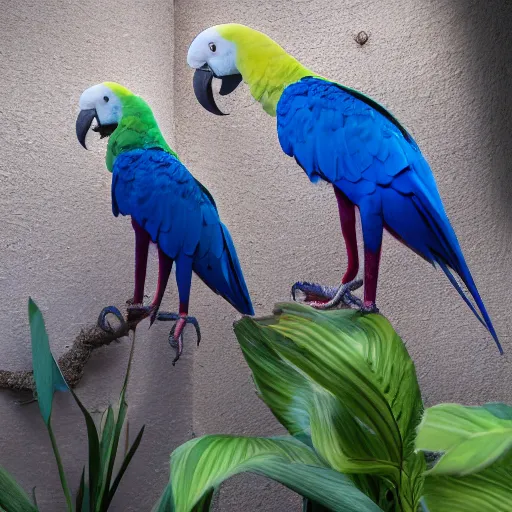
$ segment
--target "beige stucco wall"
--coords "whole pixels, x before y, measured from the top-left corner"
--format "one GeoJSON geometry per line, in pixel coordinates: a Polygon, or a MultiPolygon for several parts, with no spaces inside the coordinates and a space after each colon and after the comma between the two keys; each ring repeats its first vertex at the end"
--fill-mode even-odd
{"type": "MultiPolygon", "coordinates": [[[[128,219],[113,219],[110,208],[110,177],[103,167],[105,141],[91,140],[91,152],[85,152],[75,140],[74,125],[78,95],[87,86],[107,79],[122,82],[151,102],[163,130],[192,172],[210,189],[233,236],[258,315],[269,312],[274,302],[288,298],[290,284],[301,278],[336,284],[346,263],[333,194],[327,185],[312,186],[300,168],[280,151],[273,119],[265,115],[243,87],[219,103],[232,114],[221,119],[208,114],[196,103],[191,87],[192,71],[186,67],[186,48],[197,32],[214,23],[237,21],[262,29],[315,71],[365,91],[390,108],[412,132],[432,165],[447,210],[507,354],[499,358],[492,341],[442,275],[387,236],[383,252],[378,304],[405,340],[416,363],[426,402],[458,400],[469,404],[493,400],[512,401],[510,322],[509,310],[512,269],[510,162],[512,158],[510,80],[507,55],[511,53],[511,7],[504,1],[409,0],[267,1],[175,0],[123,1],[114,3],[45,0],[16,2],[0,0],[0,244],[2,256],[0,270],[0,368],[7,369],[31,368],[25,302],[30,294],[44,310],[55,354],[61,354],[81,328],[94,322],[103,305],[123,303],[132,293],[133,241],[128,219]],[[352,38],[360,29],[370,33],[370,41],[361,49],[352,38]]],[[[136,356],[129,393],[130,433],[146,422],[144,439],[114,510],[149,510],[168,477],[168,453],[194,433],[276,434],[282,431],[257,397],[230,326],[238,314],[196,280],[190,309],[201,321],[204,342],[197,350],[190,335],[183,359],[172,369],[164,324],[139,329],[136,356]]],[[[0,395],[0,461],[29,489],[36,485],[42,511],[60,510],[62,503],[49,442],[35,406],[15,406],[16,395],[2,391],[0,395]]],[[[123,341],[95,353],[77,390],[89,408],[102,410],[117,397],[129,345],[123,341]]],[[[222,510],[289,510],[298,503],[294,496],[260,479],[238,478],[223,489],[219,501],[222,510]]],[[[83,422],[69,396],[57,397],[54,417],[63,459],[75,488],[85,455],[83,422]]],[[[174,282],[165,300],[168,307],[177,307],[174,282]]],[[[155,257],[148,293],[154,292],[155,257]]]]}

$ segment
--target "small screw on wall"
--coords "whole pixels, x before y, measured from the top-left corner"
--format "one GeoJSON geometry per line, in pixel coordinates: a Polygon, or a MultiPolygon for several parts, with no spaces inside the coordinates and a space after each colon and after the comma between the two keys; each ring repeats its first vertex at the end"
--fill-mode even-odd
{"type": "Polygon", "coordinates": [[[355,41],[361,46],[362,46],[367,42],[369,38],[368,34],[364,31],[360,31],[355,37],[355,41]]]}

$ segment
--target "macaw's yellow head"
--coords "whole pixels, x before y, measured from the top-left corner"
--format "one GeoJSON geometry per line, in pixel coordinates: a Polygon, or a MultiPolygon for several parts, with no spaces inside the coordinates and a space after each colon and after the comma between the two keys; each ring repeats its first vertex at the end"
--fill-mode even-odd
{"type": "Polygon", "coordinates": [[[193,79],[194,91],[199,102],[206,110],[218,115],[224,115],[217,106],[213,97],[212,84],[213,77],[222,80],[220,95],[226,95],[234,91],[242,80],[250,86],[251,93],[256,100],[261,102],[266,111],[272,113],[284,87],[297,79],[310,73],[273,40],[261,32],[243,25],[231,23],[210,27],[199,34],[190,45],[187,58],[188,65],[196,70],[193,79]]]}

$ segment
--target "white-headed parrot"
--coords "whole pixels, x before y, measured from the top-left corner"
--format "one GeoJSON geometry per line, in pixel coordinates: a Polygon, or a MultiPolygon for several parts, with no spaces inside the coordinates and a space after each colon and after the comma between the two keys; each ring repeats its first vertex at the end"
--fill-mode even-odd
{"type": "Polygon", "coordinates": [[[439,266],[475,315],[491,334],[501,352],[501,347],[493,325],[478,292],[442,203],[431,169],[415,141],[404,127],[387,109],[363,93],[320,76],[305,67],[268,36],[258,31],[239,24],[225,24],[207,28],[195,38],[188,50],[188,63],[195,71],[193,82],[196,97],[203,107],[214,114],[222,115],[214,100],[211,83],[214,77],[222,80],[220,95],[231,93],[242,80],[249,86],[252,95],[269,115],[277,117],[277,132],[282,149],[302,167],[312,182],[323,180],[332,184],[337,200],[342,231],[348,255],[348,266],[339,287],[329,287],[308,283],[296,283],[291,291],[302,290],[311,305],[321,308],[334,307],[342,301],[358,305],[364,312],[376,311],[376,294],[383,233],[384,229],[430,263],[439,266]],[[359,264],[356,233],[356,206],[360,214],[364,246],[364,298],[362,302],[349,293],[362,284],[357,279],[359,264]],[[475,301],[476,309],[453,274],[458,275],[475,301]]]}
{"type": "Polygon", "coordinates": [[[169,339],[177,349],[176,361],[182,352],[182,332],[187,322],[194,324],[200,336],[196,319],[188,316],[191,282],[193,270],[215,293],[220,295],[242,314],[253,315],[253,308],[232,239],[226,227],[220,220],[215,201],[207,189],[190,173],[164,139],[151,109],[145,101],[121,85],[111,82],[106,82],[89,88],[82,93],[79,102],[80,111],[76,123],[76,131],[79,142],[86,148],[85,141],[87,133],[95,118],[97,125],[92,129],[104,137],[109,137],[105,166],[112,172],[111,196],[113,215],[129,215],[135,234],[135,286],[133,298],[129,300],[128,319],[135,322],[150,315],[152,324],[156,318],[177,320],[169,339]],[[150,306],[143,306],[144,289],[149,245],[151,241],[158,247],[159,267],[157,291],[150,306]],[[176,278],[179,296],[179,313],[157,315],[174,262],[176,266],[176,278]]]}

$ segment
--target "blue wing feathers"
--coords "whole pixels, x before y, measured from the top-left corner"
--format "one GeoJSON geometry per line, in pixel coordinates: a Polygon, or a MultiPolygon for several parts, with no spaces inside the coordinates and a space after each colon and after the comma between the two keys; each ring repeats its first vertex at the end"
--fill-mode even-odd
{"type": "MultiPolygon", "coordinates": [[[[279,141],[284,152],[295,158],[313,183],[321,178],[339,188],[355,205],[366,208],[365,216],[371,220],[376,212],[381,216],[380,222],[401,241],[430,263],[437,263],[480,321],[484,323],[501,350],[494,328],[476,287],[444,208],[431,170],[414,140],[401,124],[380,104],[356,91],[322,79],[307,77],[285,88],[277,107],[277,128],[279,141]],[[452,270],[460,277],[472,296],[480,313],[476,310],[452,274],[452,270]]],[[[371,241],[371,221],[367,220],[366,230],[363,222],[365,241],[371,241]]]]}
{"type": "Polygon", "coordinates": [[[112,186],[112,207],[114,215],[129,215],[148,232],[152,240],[173,260],[179,259],[181,255],[192,257],[194,271],[212,290],[223,297],[243,314],[254,314],[250,298],[233,242],[226,227],[221,223],[214,200],[205,187],[197,181],[177,158],[167,152],[155,149],[140,149],[123,153],[116,158],[113,169],[112,186]]]}

